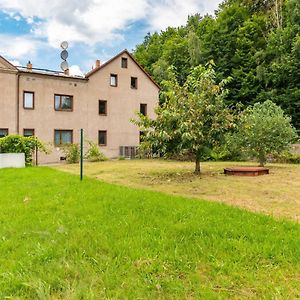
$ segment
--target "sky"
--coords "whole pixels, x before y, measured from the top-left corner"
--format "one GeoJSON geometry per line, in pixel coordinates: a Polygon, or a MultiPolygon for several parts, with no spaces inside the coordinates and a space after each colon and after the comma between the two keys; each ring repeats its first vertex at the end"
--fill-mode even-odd
{"type": "Polygon", "coordinates": [[[188,16],[196,13],[205,14],[213,14],[222,0],[216,0],[83,0],[0,0],[0,54],[14,64],[25,66],[29,60],[37,68],[45,68],[53,70],[59,70],[61,61],[60,54],[61,50],[60,45],[65,39],[69,44],[68,50],[69,54],[68,61],[70,68],[70,73],[79,75],[88,72],[94,64],[96,59],[100,59],[103,63],[124,49],[133,50],[137,44],[141,43],[147,33],[159,32],[170,26],[178,26],[186,24],[188,16]]]}

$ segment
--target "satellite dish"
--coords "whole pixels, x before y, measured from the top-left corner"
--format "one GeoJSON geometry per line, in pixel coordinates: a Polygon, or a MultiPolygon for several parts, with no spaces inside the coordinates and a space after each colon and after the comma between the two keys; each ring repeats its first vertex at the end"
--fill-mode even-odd
{"type": "Polygon", "coordinates": [[[68,54],[67,50],[63,50],[61,53],[61,57],[64,61],[65,60],[68,58],[68,54]]]}
{"type": "Polygon", "coordinates": [[[67,41],[63,41],[60,46],[61,46],[62,49],[66,50],[68,47],[68,42],[67,41]]]}
{"type": "Polygon", "coordinates": [[[63,61],[60,66],[62,67],[60,68],[64,71],[68,70],[69,69],[68,64],[66,61],[63,61]]]}

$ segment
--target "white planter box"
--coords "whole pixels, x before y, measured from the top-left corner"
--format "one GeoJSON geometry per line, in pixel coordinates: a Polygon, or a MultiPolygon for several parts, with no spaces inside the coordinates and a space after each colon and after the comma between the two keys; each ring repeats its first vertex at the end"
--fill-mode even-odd
{"type": "Polygon", "coordinates": [[[3,168],[24,168],[25,166],[25,154],[23,153],[0,153],[0,169],[3,168]]]}

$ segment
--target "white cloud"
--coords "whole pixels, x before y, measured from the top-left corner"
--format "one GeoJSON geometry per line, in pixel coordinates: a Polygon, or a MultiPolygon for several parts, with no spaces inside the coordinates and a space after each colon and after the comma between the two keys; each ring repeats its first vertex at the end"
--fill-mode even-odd
{"type": "Polygon", "coordinates": [[[212,0],[208,1],[202,0],[160,0],[154,2],[150,11],[149,12],[149,23],[152,30],[161,30],[166,28],[169,26],[173,27],[177,27],[185,24],[188,16],[194,14],[199,13],[203,15],[208,13],[212,14],[217,7],[220,2],[219,0],[212,0]]]}
{"type": "Polygon", "coordinates": [[[62,40],[67,40],[71,42],[82,42],[90,45],[111,42],[122,38],[122,33],[135,21],[145,21],[151,30],[159,30],[164,29],[168,26],[178,26],[186,23],[187,16],[198,12],[202,14],[211,13],[216,9],[221,0],[129,0],[125,1],[115,0],[76,0],[68,1],[54,0],[50,1],[30,0],[0,0],[0,9],[4,10],[13,15],[18,14],[27,20],[27,22],[33,26],[33,35],[40,37],[46,37],[51,46],[58,47],[62,40]],[[35,23],[35,18],[40,21],[35,23]]]}
{"type": "Polygon", "coordinates": [[[69,70],[69,74],[73,76],[82,76],[84,75],[79,66],[77,65],[73,65],[71,66],[70,66],[69,70]]]}
{"type": "Polygon", "coordinates": [[[9,60],[10,63],[15,66],[21,66],[21,63],[17,60],[9,60]]]}
{"type": "Polygon", "coordinates": [[[4,54],[4,56],[16,59],[20,59],[25,57],[23,56],[29,56],[27,55],[33,56],[38,48],[38,44],[40,44],[40,42],[35,40],[30,37],[26,36],[20,37],[12,36],[10,35],[0,34],[0,41],[1,39],[0,48],[0,53],[4,54]]]}

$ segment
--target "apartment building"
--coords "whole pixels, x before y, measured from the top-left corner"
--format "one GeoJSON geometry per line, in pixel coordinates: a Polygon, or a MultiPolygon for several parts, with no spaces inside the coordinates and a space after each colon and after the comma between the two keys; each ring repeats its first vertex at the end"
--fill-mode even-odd
{"type": "Polygon", "coordinates": [[[159,99],[159,87],[137,62],[126,49],[102,65],[98,59],[95,67],[83,77],[71,76],[66,73],[55,72],[44,70],[34,69],[30,63],[25,68],[15,67],[0,55],[0,137],[10,134],[18,134],[27,136],[34,135],[47,144],[52,150],[51,154],[47,155],[39,153],[39,162],[46,163],[58,162],[64,158],[62,147],[67,144],[79,142],[81,128],[84,129],[85,138],[97,143],[104,154],[110,158],[117,157],[130,147],[135,147],[139,145],[140,134],[139,129],[129,121],[137,111],[155,118],[154,109],[159,99]]]}

